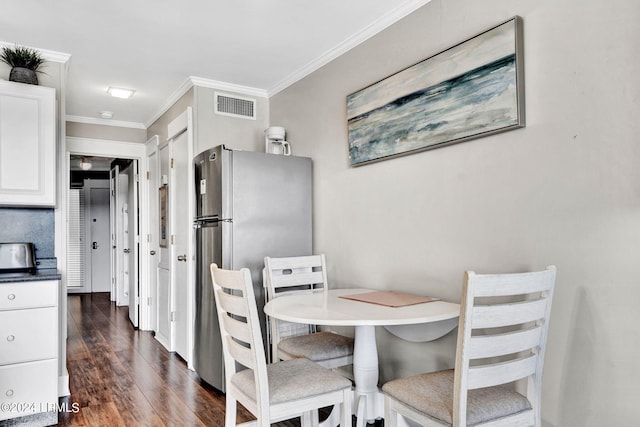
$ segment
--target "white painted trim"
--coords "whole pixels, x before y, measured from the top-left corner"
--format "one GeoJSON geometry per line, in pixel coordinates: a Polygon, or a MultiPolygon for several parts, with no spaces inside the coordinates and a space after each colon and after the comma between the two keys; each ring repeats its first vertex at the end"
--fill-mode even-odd
{"type": "Polygon", "coordinates": [[[66,115],[64,120],[67,122],[71,122],[91,124],[118,127],[138,129],[146,129],[145,124],[137,122],[121,121],[106,119],[95,118],[82,116],[66,115]]]}
{"type": "Polygon", "coordinates": [[[268,97],[271,97],[307,76],[341,55],[382,31],[393,24],[431,1],[432,0],[410,0],[402,3],[400,6],[386,14],[366,27],[357,32],[338,45],[332,48],[314,60],[295,71],[274,86],[267,90],[268,97]]]}
{"type": "MultiPolygon", "coordinates": [[[[65,160],[65,166],[60,172],[60,176],[65,175],[59,188],[59,197],[64,198],[64,202],[60,202],[56,211],[59,216],[56,222],[56,229],[61,228],[66,231],[67,206],[66,202],[68,189],[70,187],[69,158],[71,154],[132,159],[137,160],[139,171],[148,169],[145,144],[74,137],[66,137],[62,154],[65,160]]],[[[141,195],[139,202],[140,217],[139,222],[140,226],[139,231],[141,237],[148,233],[148,220],[144,213],[149,209],[148,198],[141,195]]],[[[140,295],[147,295],[149,284],[148,272],[139,267],[140,275],[140,295]]],[[[139,319],[148,318],[148,307],[144,304],[140,304],[139,319]]],[[[146,240],[140,237],[140,250],[149,252],[146,240]]],[[[64,269],[66,272],[66,240],[65,238],[64,261],[64,269]]],[[[62,257],[58,256],[59,263],[62,257]]],[[[63,282],[66,287],[66,279],[63,282]]]]}
{"type": "Polygon", "coordinates": [[[191,116],[191,107],[188,107],[186,110],[168,124],[167,129],[167,140],[171,140],[180,134],[185,130],[189,129],[190,122],[191,116]]]}
{"type": "MultiPolygon", "coordinates": [[[[38,51],[46,61],[67,64],[71,58],[70,54],[54,51],[37,48],[18,44],[19,46],[23,46],[38,51]]],[[[12,47],[16,46],[16,43],[12,43],[0,41],[0,48],[7,47],[12,47]]]]}
{"type": "MultiPolygon", "coordinates": [[[[194,355],[194,336],[195,314],[195,267],[194,263],[195,257],[195,236],[193,232],[187,234],[187,253],[188,257],[187,274],[188,291],[187,296],[187,319],[189,319],[188,334],[187,342],[188,354],[187,367],[191,370],[196,371],[193,365],[194,355]]],[[[193,108],[187,107],[187,150],[187,159],[193,159],[194,155],[195,145],[193,118],[193,108]]],[[[195,205],[196,203],[194,191],[188,191],[188,216],[190,219],[195,217],[195,205]]],[[[187,168],[188,181],[193,183],[195,179],[195,172],[193,162],[190,160],[187,168]]]]}
{"type": "Polygon", "coordinates": [[[268,92],[263,89],[245,86],[229,83],[207,79],[192,76],[188,77],[194,86],[209,88],[237,93],[251,96],[264,97],[264,98],[268,97],[268,92]]]}
{"type": "Polygon", "coordinates": [[[139,159],[144,156],[144,144],[138,143],[85,138],[75,137],[66,137],[66,151],[73,154],[92,156],[113,157],[141,160],[139,159]]]}

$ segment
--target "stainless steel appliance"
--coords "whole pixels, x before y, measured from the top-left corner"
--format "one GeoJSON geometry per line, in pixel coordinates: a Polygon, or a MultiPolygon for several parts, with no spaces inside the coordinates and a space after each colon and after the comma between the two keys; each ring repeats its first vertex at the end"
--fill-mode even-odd
{"type": "Polygon", "coordinates": [[[35,246],[31,243],[0,243],[0,273],[17,273],[22,272],[35,273],[36,269],[35,252],[35,246]]]}
{"type": "Polygon", "coordinates": [[[264,336],[266,330],[263,308],[264,302],[264,293],[262,277],[265,256],[279,257],[311,254],[312,249],[311,174],[311,159],[307,158],[227,149],[222,145],[199,154],[194,160],[196,196],[196,217],[194,222],[196,249],[196,273],[194,347],[194,368],[203,380],[224,392],[224,369],[222,349],[209,266],[214,262],[224,269],[250,268],[264,336]]]}

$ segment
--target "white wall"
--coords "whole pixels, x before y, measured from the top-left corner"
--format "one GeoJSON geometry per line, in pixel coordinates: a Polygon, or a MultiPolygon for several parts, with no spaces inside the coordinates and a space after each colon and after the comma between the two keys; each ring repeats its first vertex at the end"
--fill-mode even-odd
{"type": "MultiPolygon", "coordinates": [[[[637,403],[640,375],[636,361],[640,345],[635,319],[640,311],[640,149],[639,138],[640,62],[637,47],[640,36],[640,6],[635,0],[592,1],[434,0],[421,9],[273,97],[270,102],[271,122],[286,127],[294,154],[314,158],[314,251],[327,253],[330,280],[338,287],[359,286],[432,294],[459,302],[463,271],[510,272],[558,265],[558,275],[545,368],[542,418],[546,426],[636,426],[640,408],[637,403]],[[527,128],[356,168],[348,166],[345,96],[516,15],[524,17],[527,128]]],[[[454,366],[455,334],[430,344],[411,344],[378,330],[382,380],[454,366]]]]}

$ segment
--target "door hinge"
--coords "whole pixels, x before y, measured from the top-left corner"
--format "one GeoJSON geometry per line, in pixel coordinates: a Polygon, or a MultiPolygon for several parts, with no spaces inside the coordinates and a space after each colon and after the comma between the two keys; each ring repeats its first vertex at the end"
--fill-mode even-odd
{"type": "Polygon", "coordinates": [[[170,320],[171,322],[175,321],[175,311],[172,311],[170,315],[170,320]]]}
{"type": "Polygon", "coordinates": [[[173,168],[174,168],[174,158],[171,158],[170,163],[170,167],[173,168]]]}
{"type": "Polygon", "coordinates": [[[171,235],[171,243],[173,246],[174,242],[174,235],[171,235]]]}
{"type": "Polygon", "coordinates": [[[135,299],[135,305],[139,305],[139,296],[136,296],[135,299]]]}
{"type": "Polygon", "coordinates": [[[147,299],[147,305],[150,306],[152,305],[152,299],[153,298],[149,297],[147,299]]]}
{"type": "Polygon", "coordinates": [[[148,171],[147,170],[146,175],[147,180],[150,180],[150,171],[148,171]]]}

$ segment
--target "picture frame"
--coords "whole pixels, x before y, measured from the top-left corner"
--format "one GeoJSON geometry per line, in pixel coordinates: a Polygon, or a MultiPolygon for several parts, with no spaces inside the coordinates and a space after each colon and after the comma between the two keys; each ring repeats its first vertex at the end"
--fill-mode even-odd
{"type": "Polygon", "coordinates": [[[357,166],[462,142],[525,126],[523,40],[522,19],[517,16],[477,35],[347,96],[347,119],[350,166],[357,166]]]}
{"type": "Polygon", "coordinates": [[[167,248],[167,195],[168,186],[164,185],[159,188],[159,247],[163,248],[167,248]]]}

